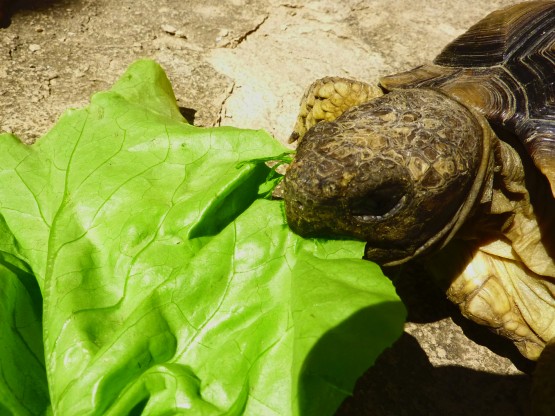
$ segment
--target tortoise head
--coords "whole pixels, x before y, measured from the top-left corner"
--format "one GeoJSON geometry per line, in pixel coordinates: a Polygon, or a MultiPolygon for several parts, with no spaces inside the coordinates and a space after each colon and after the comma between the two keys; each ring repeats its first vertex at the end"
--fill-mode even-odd
{"type": "Polygon", "coordinates": [[[295,158],[285,176],[285,205],[288,222],[294,231],[305,237],[341,237],[366,240],[366,257],[383,265],[399,264],[429,249],[445,244],[467,217],[480,193],[491,163],[490,150],[491,130],[483,118],[443,93],[427,89],[409,89],[394,91],[359,106],[351,108],[334,121],[320,123],[309,130],[298,146],[295,158]]]}

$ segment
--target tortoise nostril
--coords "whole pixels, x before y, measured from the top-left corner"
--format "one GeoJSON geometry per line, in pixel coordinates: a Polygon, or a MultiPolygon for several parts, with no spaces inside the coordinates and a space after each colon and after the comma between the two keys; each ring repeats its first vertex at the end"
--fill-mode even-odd
{"type": "Polygon", "coordinates": [[[390,186],[371,190],[362,196],[355,199],[351,202],[350,207],[351,214],[360,221],[370,221],[378,219],[382,219],[392,215],[399,210],[404,203],[406,199],[405,191],[403,187],[397,186],[390,186]]]}

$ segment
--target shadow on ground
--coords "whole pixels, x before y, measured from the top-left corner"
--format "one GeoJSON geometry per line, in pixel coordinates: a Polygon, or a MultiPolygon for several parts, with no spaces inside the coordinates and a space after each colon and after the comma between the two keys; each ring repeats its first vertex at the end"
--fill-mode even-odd
{"type": "Polygon", "coordinates": [[[529,405],[530,377],[526,375],[518,375],[510,376],[493,374],[455,366],[433,367],[418,343],[413,337],[405,333],[397,342],[378,359],[376,363],[358,382],[353,396],[345,401],[335,416],[363,416],[367,415],[378,416],[413,416],[422,415],[433,416],[482,415],[497,416],[526,415],[529,405]]]}
{"type": "Polygon", "coordinates": [[[422,269],[415,267],[398,274],[393,280],[399,295],[407,307],[408,313],[407,321],[418,323],[434,322],[449,317],[460,327],[468,338],[500,355],[508,358],[517,368],[526,374],[510,375],[494,374],[456,366],[433,366],[417,340],[407,332],[389,349],[380,356],[374,365],[358,381],[353,396],[345,401],[335,416],[401,416],[480,415],[497,416],[527,415],[530,403],[531,374],[535,365],[521,355],[511,342],[468,320],[461,315],[457,307],[447,300],[441,289],[432,281],[422,269]]]}
{"type": "Polygon", "coordinates": [[[40,11],[49,8],[54,5],[67,5],[71,4],[71,0],[0,0],[0,28],[7,28],[11,23],[11,16],[21,10],[33,10],[40,11]]]}
{"type": "Polygon", "coordinates": [[[319,415],[326,414],[329,410],[329,403],[340,403],[345,397],[345,392],[351,391],[353,382],[364,368],[370,366],[384,349],[394,340],[398,337],[403,324],[405,309],[401,302],[383,302],[361,309],[335,327],[324,334],[313,347],[303,363],[299,379],[298,394],[300,411],[300,415],[319,415]],[[327,400],[314,400],[323,396],[327,400]]]}
{"type": "Polygon", "coordinates": [[[439,284],[430,277],[423,267],[418,264],[414,264],[400,272],[386,269],[386,274],[391,275],[398,294],[407,308],[408,313],[407,322],[420,323],[432,323],[449,317],[461,329],[465,336],[476,343],[489,349],[498,355],[508,359],[522,372],[530,374],[534,366],[532,362],[524,357],[510,340],[496,334],[490,328],[477,324],[461,315],[459,308],[447,299],[445,293],[446,289],[441,288],[439,284]]]}

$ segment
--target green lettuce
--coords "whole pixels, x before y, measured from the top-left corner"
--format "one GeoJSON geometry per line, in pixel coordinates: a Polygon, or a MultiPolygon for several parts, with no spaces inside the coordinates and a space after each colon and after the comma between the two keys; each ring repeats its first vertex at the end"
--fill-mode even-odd
{"type": "Polygon", "coordinates": [[[352,390],[356,380],[401,333],[405,312],[392,286],[376,265],[362,260],[363,242],[302,239],[287,228],[282,202],[260,198],[275,181],[263,161],[288,151],[265,132],[229,128],[198,128],[187,124],[181,115],[168,79],[158,64],[147,60],[134,63],[110,91],[95,94],[86,109],[66,111],[54,128],[33,146],[26,146],[11,134],[0,134],[0,414],[31,415],[161,415],[170,414],[213,415],[330,415],[352,390]]]}

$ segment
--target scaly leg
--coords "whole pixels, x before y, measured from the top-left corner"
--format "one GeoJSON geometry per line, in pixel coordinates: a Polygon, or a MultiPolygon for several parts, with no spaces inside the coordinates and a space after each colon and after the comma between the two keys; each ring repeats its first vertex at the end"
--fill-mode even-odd
{"type": "Polygon", "coordinates": [[[552,255],[552,237],[555,233],[554,204],[545,182],[535,182],[534,169],[526,173],[520,156],[508,143],[498,141],[495,150],[495,165],[492,180],[487,182],[474,216],[466,222],[451,242],[427,261],[432,272],[441,280],[451,283],[446,295],[459,306],[464,315],[477,322],[492,327],[497,332],[513,340],[523,355],[534,361],[539,357],[546,343],[555,339],[555,260],[552,255]],[[537,191],[532,205],[528,188],[537,191]]]}
{"type": "Polygon", "coordinates": [[[458,305],[465,316],[479,323],[492,327],[495,331],[511,339],[524,356],[533,360],[537,359],[548,340],[553,339],[555,330],[551,325],[555,318],[552,294],[555,290],[555,285],[549,277],[544,277],[533,273],[514,256],[511,246],[507,242],[501,240],[477,246],[471,242],[460,240],[454,240],[433,259],[436,275],[456,276],[447,292],[449,299],[458,305]]]}
{"type": "Polygon", "coordinates": [[[383,95],[383,91],[379,86],[345,78],[337,77],[326,77],[313,82],[305,92],[301,100],[300,111],[293,132],[289,138],[289,142],[300,141],[309,129],[321,121],[333,121],[349,108],[366,102],[383,95]]]}

